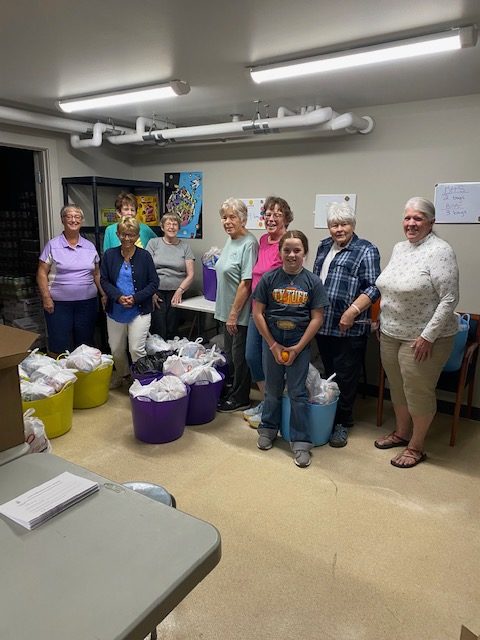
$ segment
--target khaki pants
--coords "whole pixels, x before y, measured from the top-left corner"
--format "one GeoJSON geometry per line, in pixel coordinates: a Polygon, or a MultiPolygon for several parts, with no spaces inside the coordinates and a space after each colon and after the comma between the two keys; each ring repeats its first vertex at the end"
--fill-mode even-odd
{"type": "Polygon", "coordinates": [[[419,416],[424,416],[436,413],[436,396],[435,389],[443,367],[448,359],[453,346],[454,336],[437,339],[433,344],[431,357],[424,361],[419,362],[414,359],[414,351],[411,347],[412,341],[399,340],[381,333],[380,346],[382,364],[389,382],[392,402],[396,405],[407,406],[410,415],[419,416]]]}

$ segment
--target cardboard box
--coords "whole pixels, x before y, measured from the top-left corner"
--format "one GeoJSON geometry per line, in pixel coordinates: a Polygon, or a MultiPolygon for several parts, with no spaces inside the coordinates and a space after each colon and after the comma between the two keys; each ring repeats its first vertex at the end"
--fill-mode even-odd
{"type": "Polygon", "coordinates": [[[472,633],[469,629],[462,625],[461,632],[460,640],[480,640],[480,636],[478,636],[474,633],[472,633]]]}
{"type": "Polygon", "coordinates": [[[0,401],[3,416],[0,429],[0,452],[25,442],[24,431],[22,405],[17,365],[25,358],[31,345],[37,340],[38,334],[3,325],[0,325],[0,401]]]}

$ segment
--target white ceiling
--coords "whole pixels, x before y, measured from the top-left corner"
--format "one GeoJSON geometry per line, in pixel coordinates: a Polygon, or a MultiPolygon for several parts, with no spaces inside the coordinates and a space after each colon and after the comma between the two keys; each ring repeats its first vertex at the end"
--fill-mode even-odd
{"type": "Polygon", "coordinates": [[[55,113],[55,100],[92,92],[111,90],[177,78],[189,82],[192,92],[179,98],[131,107],[112,108],[107,112],[83,112],[71,117],[92,121],[109,117],[124,124],[133,124],[136,117],[156,115],[180,125],[199,124],[229,120],[230,114],[239,113],[248,118],[255,114],[254,100],[259,99],[270,104],[270,115],[281,105],[294,109],[307,104],[330,106],[340,111],[368,106],[480,92],[480,44],[473,48],[427,58],[372,66],[363,70],[335,72],[303,79],[256,85],[251,80],[246,67],[254,64],[377,42],[475,23],[480,26],[480,0],[174,0],[1,0],[0,51],[0,103],[55,113]]]}

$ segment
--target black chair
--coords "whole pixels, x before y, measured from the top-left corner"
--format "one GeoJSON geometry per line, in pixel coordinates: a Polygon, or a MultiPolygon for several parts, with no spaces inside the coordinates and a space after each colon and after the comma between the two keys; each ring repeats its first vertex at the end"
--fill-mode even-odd
{"type": "MultiPolygon", "coordinates": [[[[480,314],[470,314],[470,321],[467,341],[464,352],[461,367],[456,371],[442,373],[437,384],[437,389],[454,393],[456,394],[450,438],[450,446],[455,446],[464,391],[468,387],[467,401],[465,417],[470,418],[475,384],[476,369],[480,344],[480,314]]],[[[377,407],[377,426],[381,426],[383,421],[383,408],[385,384],[385,372],[380,361],[377,407]]]]}

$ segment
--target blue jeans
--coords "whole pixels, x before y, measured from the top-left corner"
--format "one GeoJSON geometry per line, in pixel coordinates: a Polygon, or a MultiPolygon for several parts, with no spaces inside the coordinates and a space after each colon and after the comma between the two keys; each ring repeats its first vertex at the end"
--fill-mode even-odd
{"type": "Polygon", "coordinates": [[[262,355],[265,344],[261,335],[256,326],[252,316],[250,315],[247,333],[246,346],[246,359],[254,382],[260,381],[261,382],[265,380],[264,370],[262,364],[262,355]]]}
{"type": "Polygon", "coordinates": [[[48,335],[48,347],[50,352],[58,354],[65,352],[66,350],[71,351],[83,344],[94,346],[94,333],[97,315],[97,296],[88,300],[60,302],[54,300],[54,310],[52,314],[45,312],[45,317],[48,335]]]}
{"type": "MultiPolygon", "coordinates": [[[[281,422],[282,398],[286,376],[288,394],[291,404],[290,430],[291,446],[294,450],[301,449],[308,450],[313,446],[311,436],[309,432],[308,405],[308,395],[306,387],[306,381],[310,360],[310,346],[305,347],[298,355],[291,366],[277,364],[266,343],[263,350],[263,366],[265,373],[265,397],[261,424],[257,431],[261,435],[265,435],[273,440],[277,433],[281,422]]],[[[287,347],[295,345],[301,338],[304,331],[300,329],[285,331],[270,326],[270,331],[275,341],[287,347]]]]}

